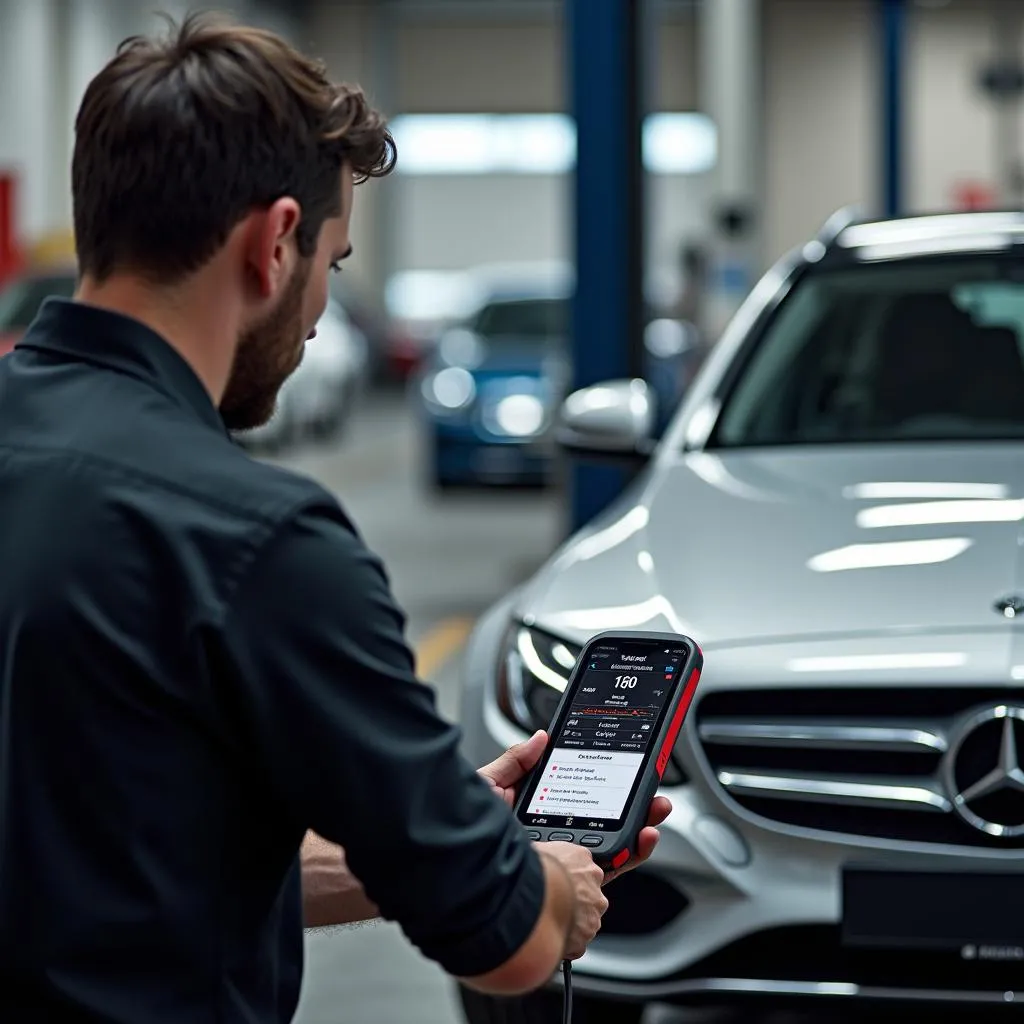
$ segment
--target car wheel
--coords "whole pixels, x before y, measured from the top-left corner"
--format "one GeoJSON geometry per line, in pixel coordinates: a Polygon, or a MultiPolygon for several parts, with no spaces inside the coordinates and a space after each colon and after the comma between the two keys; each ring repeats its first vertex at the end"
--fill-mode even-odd
{"type": "MultiPolygon", "coordinates": [[[[485,995],[463,987],[459,988],[466,1024],[558,1024],[562,1019],[562,992],[542,991],[520,997],[502,998],[485,995]]],[[[612,1000],[601,1000],[573,995],[573,1024],[641,1024],[644,1011],[643,1005],[612,1000]]]]}
{"type": "Polygon", "coordinates": [[[458,486],[459,481],[451,476],[442,469],[442,461],[439,444],[431,434],[424,439],[421,461],[422,467],[421,474],[428,491],[439,494],[447,492],[458,486]]]}
{"type": "Polygon", "coordinates": [[[428,479],[428,486],[431,491],[438,494],[444,494],[450,492],[459,486],[457,482],[445,476],[441,475],[435,471],[428,479]]]}

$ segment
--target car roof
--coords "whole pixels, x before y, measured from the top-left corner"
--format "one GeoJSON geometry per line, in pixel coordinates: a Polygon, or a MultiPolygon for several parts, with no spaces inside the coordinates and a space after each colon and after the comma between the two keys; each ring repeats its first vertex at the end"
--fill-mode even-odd
{"type": "Polygon", "coordinates": [[[827,257],[829,261],[869,262],[919,257],[1004,252],[1024,243],[1024,212],[1017,210],[919,214],[887,219],[866,219],[854,208],[844,208],[828,219],[816,238],[803,246],[802,255],[807,262],[819,262],[827,257]]]}

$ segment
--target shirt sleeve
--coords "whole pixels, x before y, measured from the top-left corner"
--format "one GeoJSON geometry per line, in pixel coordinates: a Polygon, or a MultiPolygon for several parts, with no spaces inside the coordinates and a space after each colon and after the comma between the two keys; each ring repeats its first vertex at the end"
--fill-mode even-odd
{"type": "Polygon", "coordinates": [[[416,680],[413,656],[404,637],[404,617],[393,598],[382,566],[339,512],[302,514],[281,530],[256,557],[239,586],[225,625],[224,643],[249,742],[255,748],[261,769],[301,825],[344,847],[351,869],[385,918],[399,922],[409,939],[453,976],[473,976],[497,968],[525,943],[540,915],[545,887],[539,859],[514,816],[459,752],[460,731],[437,714],[433,691],[416,680]]]}

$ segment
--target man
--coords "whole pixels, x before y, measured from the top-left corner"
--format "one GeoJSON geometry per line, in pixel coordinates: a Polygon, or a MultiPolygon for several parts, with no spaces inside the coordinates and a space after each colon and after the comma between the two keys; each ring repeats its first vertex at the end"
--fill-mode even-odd
{"type": "MultiPolygon", "coordinates": [[[[458,731],[437,717],[431,692],[418,682],[384,573],[333,498],[313,482],[250,460],[226,432],[264,421],[326,303],[328,271],[348,255],[354,182],[390,172],[395,154],[385,126],[357,89],[331,85],[321,69],[271,34],[193,17],[166,41],[130,40],[90,84],[77,117],[72,179],[80,284],[75,302],[50,302],[0,369],[0,1018],[26,1024],[180,1024],[286,1022],[294,1013],[301,972],[301,843],[307,836],[306,921],[327,924],[382,914],[453,975],[486,992],[515,994],[543,984],[563,957],[577,957],[597,932],[605,906],[600,873],[586,850],[567,844],[530,845],[507,808],[511,789],[540,754],[542,735],[476,774],[457,753],[458,731]]],[[[642,837],[641,860],[658,838],[652,827],[642,837]]],[[[652,826],[669,812],[661,800],[652,809],[652,826]]]]}

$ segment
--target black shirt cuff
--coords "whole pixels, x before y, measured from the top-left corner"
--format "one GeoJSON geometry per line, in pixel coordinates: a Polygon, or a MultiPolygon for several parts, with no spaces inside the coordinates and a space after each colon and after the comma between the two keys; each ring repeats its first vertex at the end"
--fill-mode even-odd
{"type": "Polygon", "coordinates": [[[439,940],[435,937],[420,947],[425,956],[437,962],[445,971],[454,976],[468,978],[484,974],[496,969],[508,961],[527,941],[539,920],[545,902],[545,879],[540,858],[531,845],[525,856],[517,879],[503,905],[481,932],[470,935],[461,935],[439,940]]]}

